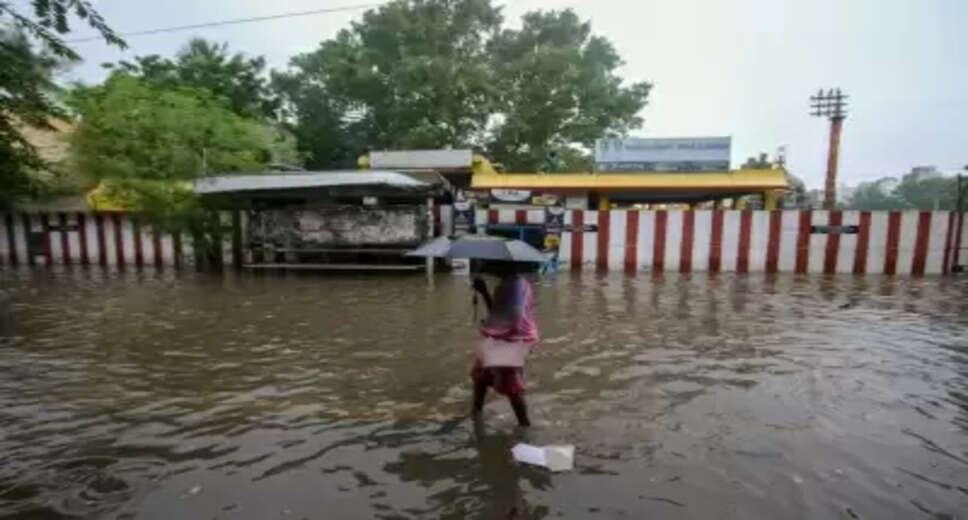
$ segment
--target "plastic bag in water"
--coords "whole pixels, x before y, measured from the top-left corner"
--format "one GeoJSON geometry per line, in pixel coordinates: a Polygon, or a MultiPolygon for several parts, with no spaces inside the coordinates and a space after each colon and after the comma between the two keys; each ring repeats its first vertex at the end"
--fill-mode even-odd
{"type": "Polygon", "coordinates": [[[512,453],[517,461],[524,463],[545,467],[554,472],[567,471],[573,469],[574,459],[574,451],[575,447],[572,445],[559,445],[535,446],[523,443],[519,443],[512,448],[512,453]]]}

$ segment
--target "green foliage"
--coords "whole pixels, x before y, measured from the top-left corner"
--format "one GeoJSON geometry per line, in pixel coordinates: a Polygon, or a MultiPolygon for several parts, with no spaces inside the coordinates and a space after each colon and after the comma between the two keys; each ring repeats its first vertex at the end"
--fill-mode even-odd
{"type": "Polygon", "coordinates": [[[126,43],[107,25],[101,16],[93,7],[89,1],[83,0],[32,0],[33,18],[20,13],[6,1],[0,3],[0,20],[9,19],[17,29],[37,39],[56,56],[73,61],[81,59],[59,36],[70,31],[69,17],[73,14],[101,34],[108,43],[122,48],[126,47],[126,43]]]}
{"type": "Polygon", "coordinates": [[[484,41],[500,25],[500,12],[486,0],[416,0],[392,2],[364,14],[363,19],[322,44],[317,51],[293,57],[290,72],[275,75],[274,82],[283,99],[302,149],[309,152],[309,164],[314,167],[351,166],[357,153],[368,148],[433,148],[448,145],[464,146],[478,142],[492,107],[493,94],[484,41]]]}
{"type": "Polygon", "coordinates": [[[855,189],[849,200],[847,205],[850,209],[873,210],[886,210],[903,209],[905,204],[895,195],[894,190],[897,179],[890,177],[886,177],[876,181],[860,183],[855,189]]]}
{"type": "Polygon", "coordinates": [[[620,135],[642,124],[638,113],[644,105],[651,85],[640,83],[624,86],[615,71],[623,64],[609,41],[592,35],[589,24],[581,22],[572,11],[528,13],[520,30],[501,29],[502,15],[490,0],[396,0],[366,13],[361,21],[321,44],[318,50],[292,58],[289,71],[273,75],[273,84],[282,98],[283,116],[297,137],[300,149],[308,154],[308,166],[315,168],[353,166],[356,155],[369,149],[467,147],[482,149],[510,169],[578,168],[583,161],[575,161],[578,148],[591,146],[597,137],[620,135]]]}
{"type": "Polygon", "coordinates": [[[237,115],[206,90],[158,83],[116,71],[104,84],[93,87],[76,87],[70,98],[70,104],[80,117],[80,122],[71,136],[71,152],[77,169],[100,182],[99,194],[114,204],[139,210],[154,225],[169,232],[179,232],[193,235],[200,250],[213,252],[222,229],[217,217],[191,189],[191,179],[213,174],[265,171],[271,163],[293,161],[297,158],[293,141],[270,126],[237,115]]]}
{"type": "Polygon", "coordinates": [[[285,129],[295,137],[298,151],[304,159],[304,167],[311,169],[342,168],[355,168],[357,156],[366,151],[365,142],[355,141],[344,118],[342,109],[337,102],[328,96],[324,88],[303,74],[273,74],[273,88],[285,101],[281,108],[285,129]]]}
{"type": "Polygon", "coordinates": [[[850,209],[875,210],[896,210],[911,209],[930,210],[934,209],[945,210],[957,209],[957,181],[955,177],[925,176],[912,173],[902,177],[900,181],[893,177],[885,177],[872,182],[860,183],[847,204],[850,209]]]}
{"type": "Polygon", "coordinates": [[[139,77],[154,85],[165,87],[188,87],[207,91],[223,102],[235,113],[244,117],[257,118],[274,116],[277,106],[264,73],[265,61],[262,57],[250,58],[241,53],[230,54],[227,44],[221,44],[194,37],[172,60],[155,55],[136,57],[133,62],[123,61],[116,65],[105,65],[119,73],[139,77]]]}
{"type": "Polygon", "coordinates": [[[81,121],[71,138],[71,149],[77,169],[95,179],[110,178],[153,180],[190,179],[215,173],[254,171],[264,170],[273,160],[273,147],[278,145],[253,121],[245,119],[231,112],[204,90],[161,86],[124,74],[115,74],[101,86],[76,88],[69,100],[81,121]]]}
{"type": "Polygon", "coordinates": [[[789,207],[798,208],[804,208],[808,203],[807,193],[805,183],[798,177],[788,172],[786,174],[788,182],[790,186],[790,192],[784,196],[784,200],[788,201],[789,207]]]}
{"type": "Polygon", "coordinates": [[[110,43],[121,47],[125,44],[104,22],[101,16],[84,0],[32,0],[33,17],[20,13],[8,2],[0,1],[0,99],[0,199],[0,207],[8,206],[20,198],[39,195],[47,188],[31,173],[50,167],[23,133],[25,129],[51,130],[51,119],[63,117],[63,111],[53,98],[57,90],[52,78],[55,67],[65,60],[78,60],[77,54],[63,42],[59,35],[69,32],[71,14],[85,21],[110,43]],[[39,41],[44,50],[38,52],[30,45],[31,36],[39,41]]]}
{"type": "Polygon", "coordinates": [[[915,174],[908,174],[903,177],[894,191],[895,196],[902,201],[905,207],[916,209],[939,209],[946,210],[955,209],[957,196],[957,180],[953,177],[936,177],[920,178],[915,174]]]}
{"type": "Polygon", "coordinates": [[[36,194],[40,188],[30,172],[45,167],[45,163],[36,150],[23,134],[23,128],[27,126],[44,129],[50,129],[48,118],[61,113],[51,97],[56,88],[51,77],[56,60],[51,57],[34,52],[25,36],[21,33],[0,29],[0,63],[4,64],[0,69],[0,187],[0,208],[11,205],[20,196],[36,194]]]}
{"type": "Polygon", "coordinates": [[[772,162],[769,158],[768,154],[762,152],[757,156],[749,157],[741,166],[742,169],[769,169],[773,168],[772,162]]]}
{"type": "Polygon", "coordinates": [[[132,178],[113,178],[103,180],[89,197],[94,198],[96,208],[103,204],[111,208],[136,209],[142,218],[156,228],[167,233],[176,233],[193,237],[195,247],[207,257],[212,257],[220,246],[219,237],[227,232],[226,226],[220,221],[216,208],[210,206],[206,200],[199,197],[194,193],[191,182],[185,181],[178,182],[132,178]]]}
{"type": "Polygon", "coordinates": [[[502,116],[494,127],[487,148],[492,158],[515,170],[540,170],[549,152],[561,153],[568,145],[579,144],[590,149],[596,138],[622,135],[643,124],[638,112],[645,106],[651,85],[645,82],[624,86],[616,71],[623,63],[611,43],[602,37],[592,36],[589,23],[581,21],[572,10],[527,13],[520,30],[505,29],[488,43],[497,94],[495,108],[502,116]]]}

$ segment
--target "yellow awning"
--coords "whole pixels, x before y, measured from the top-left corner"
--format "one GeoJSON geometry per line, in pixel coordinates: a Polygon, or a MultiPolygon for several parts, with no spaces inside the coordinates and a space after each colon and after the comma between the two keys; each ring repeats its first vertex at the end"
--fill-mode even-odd
{"type": "Polygon", "coordinates": [[[711,172],[638,172],[608,173],[510,173],[474,172],[471,183],[472,188],[483,189],[497,188],[560,191],[585,191],[608,192],[630,191],[639,192],[655,191],[741,193],[789,189],[785,171],[780,169],[742,169],[733,171],[711,172]]]}

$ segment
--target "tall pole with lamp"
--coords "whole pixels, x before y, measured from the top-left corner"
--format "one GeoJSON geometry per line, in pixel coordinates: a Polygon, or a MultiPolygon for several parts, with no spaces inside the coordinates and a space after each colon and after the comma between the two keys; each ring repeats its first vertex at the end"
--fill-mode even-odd
{"type": "Polygon", "coordinates": [[[821,88],[816,95],[811,96],[811,115],[819,117],[827,117],[830,122],[830,128],[825,187],[824,207],[828,210],[835,209],[836,199],[836,180],[841,132],[843,121],[846,117],[846,103],[847,95],[843,94],[839,88],[835,89],[829,89],[825,92],[821,88]]]}

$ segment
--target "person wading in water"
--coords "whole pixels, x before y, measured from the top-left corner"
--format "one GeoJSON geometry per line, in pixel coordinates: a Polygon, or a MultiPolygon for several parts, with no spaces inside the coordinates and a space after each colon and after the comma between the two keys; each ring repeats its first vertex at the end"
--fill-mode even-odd
{"type": "Polygon", "coordinates": [[[531,349],[539,340],[539,331],[533,315],[533,297],[531,285],[518,270],[518,265],[511,262],[487,262],[484,270],[499,277],[500,281],[491,296],[485,281],[479,277],[474,279],[473,287],[484,299],[489,314],[481,326],[482,338],[476,350],[476,359],[471,372],[473,384],[473,417],[480,417],[488,387],[492,387],[500,394],[507,396],[520,426],[530,426],[524,395],[524,361],[531,349]]]}

